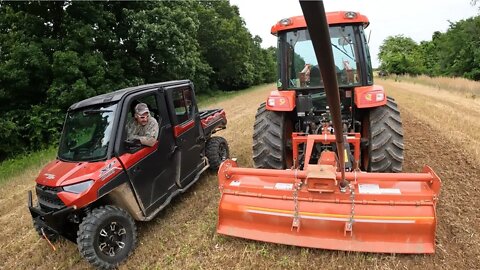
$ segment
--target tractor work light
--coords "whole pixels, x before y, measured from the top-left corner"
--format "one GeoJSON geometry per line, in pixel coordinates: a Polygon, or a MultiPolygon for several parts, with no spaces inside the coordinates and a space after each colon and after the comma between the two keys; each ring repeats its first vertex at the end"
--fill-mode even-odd
{"type": "Polygon", "coordinates": [[[292,22],[289,18],[285,18],[281,20],[280,19],[279,23],[284,26],[288,26],[288,25],[292,24],[292,22]]]}
{"type": "Polygon", "coordinates": [[[385,98],[384,93],[377,93],[376,96],[376,101],[383,101],[385,98]]]}
{"type": "Polygon", "coordinates": [[[92,180],[88,180],[83,182],[65,186],[63,188],[64,191],[71,192],[69,193],[79,194],[83,192],[89,188],[93,183],[94,181],[92,180]]]}
{"type": "Polygon", "coordinates": [[[345,15],[345,18],[349,19],[353,19],[357,17],[357,13],[356,12],[348,11],[350,12],[345,12],[344,17],[345,15]]]}
{"type": "Polygon", "coordinates": [[[274,107],[275,105],[275,99],[273,98],[269,98],[267,104],[269,105],[267,106],[274,107]]]}

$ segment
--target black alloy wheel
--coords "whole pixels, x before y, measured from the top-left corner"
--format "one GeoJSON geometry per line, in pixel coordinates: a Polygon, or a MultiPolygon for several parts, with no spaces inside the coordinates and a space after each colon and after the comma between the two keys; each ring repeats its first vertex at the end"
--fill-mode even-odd
{"type": "Polygon", "coordinates": [[[98,249],[105,255],[112,257],[114,257],[120,253],[125,247],[125,243],[127,239],[126,234],[126,229],[120,224],[115,221],[111,221],[110,224],[106,224],[106,226],[100,230],[98,242],[98,249]]]}
{"type": "Polygon", "coordinates": [[[136,243],[136,228],[133,218],[124,210],[116,206],[108,205],[96,208],[89,212],[80,225],[77,234],[77,240],[78,248],[82,256],[90,263],[94,266],[101,269],[110,269],[115,268],[129,256],[135,247],[136,243]]]}

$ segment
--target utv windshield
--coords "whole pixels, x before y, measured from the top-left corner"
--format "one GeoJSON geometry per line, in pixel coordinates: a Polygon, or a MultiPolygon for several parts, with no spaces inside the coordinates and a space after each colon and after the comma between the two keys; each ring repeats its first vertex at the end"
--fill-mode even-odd
{"type": "MultiPolygon", "coordinates": [[[[279,34],[279,47],[283,56],[279,59],[282,66],[280,73],[286,75],[287,81],[280,79],[278,82],[278,88],[300,88],[323,87],[323,82],[311,39],[307,29],[284,32],[279,34]],[[282,85],[282,83],[288,83],[288,86],[282,85]]],[[[331,26],[329,29],[338,83],[340,87],[345,86],[353,86],[361,84],[357,68],[358,57],[355,50],[357,41],[353,30],[353,26],[331,26]]]]}
{"type": "Polygon", "coordinates": [[[92,161],[104,159],[106,156],[113,124],[114,115],[117,105],[105,105],[77,110],[68,113],[65,123],[59,149],[58,156],[61,160],[70,161],[92,161]]]}

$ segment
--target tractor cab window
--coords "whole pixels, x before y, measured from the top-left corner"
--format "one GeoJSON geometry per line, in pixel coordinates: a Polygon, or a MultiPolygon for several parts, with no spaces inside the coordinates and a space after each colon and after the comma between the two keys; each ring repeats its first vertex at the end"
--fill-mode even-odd
{"type": "Polygon", "coordinates": [[[111,139],[111,133],[113,125],[114,116],[117,104],[111,105],[102,105],[90,107],[68,112],[65,122],[58,152],[58,156],[61,160],[70,161],[94,161],[106,158],[108,146],[111,139]]]}
{"type": "Polygon", "coordinates": [[[193,111],[192,90],[189,88],[180,88],[173,91],[173,100],[175,113],[176,123],[180,124],[187,121],[187,120],[191,119],[191,116],[193,116],[193,111]]]}
{"type": "MultiPolygon", "coordinates": [[[[279,48],[285,52],[280,54],[281,58],[280,60],[283,69],[280,73],[286,75],[286,80],[279,79],[279,88],[300,88],[323,87],[323,82],[318,63],[311,39],[307,29],[296,30],[284,32],[279,35],[279,48]],[[282,81],[289,85],[287,86],[282,85],[282,81]]],[[[329,29],[336,72],[339,86],[353,86],[359,84],[359,76],[357,68],[357,56],[355,51],[356,43],[354,32],[352,26],[331,26],[329,29]]]]}

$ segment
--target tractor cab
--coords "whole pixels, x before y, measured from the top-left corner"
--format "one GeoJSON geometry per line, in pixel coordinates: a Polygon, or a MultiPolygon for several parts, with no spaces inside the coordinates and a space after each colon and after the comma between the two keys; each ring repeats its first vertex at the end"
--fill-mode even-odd
{"type": "MultiPolygon", "coordinates": [[[[368,18],[358,12],[346,11],[338,11],[325,13],[327,24],[323,26],[318,17],[308,27],[304,16],[296,16],[280,20],[271,29],[271,33],[278,37],[278,72],[277,89],[272,91],[264,104],[260,105],[256,116],[253,155],[255,167],[283,169],[292,167],[295,162],[303,163],[302,158],[296,159],[292,139],[296,133],[318,135],[323,133],[333,135],[331,111],[327,101],[325,73],[331,73],[335,78],[336,87],[339,94],[339,105],[342,121],[342,132],[358,137],[357,142],[348,144],[349,149],[362,148],[354,153],[346,153],[356,160],[347,164],[348,170],[359,168],[369,171],[386,172],[401,171],[403,159],[403,142],[399,112],[393,99],[388,98],[382,86],[374,85],[372,67],[368,44],[364,31],[369,24],[368,18]],[[321,35],[327,40],[317,52],[314,48],[313,36],[314,29],[321,26],[324,31],[321,35]],[[330,54],[330,50],[333,57],[333,69],[321,70],[321,63],[325,58],[316,54],[330,54]],[[386,141],[376,134],[376,129],[384,130],[393,139],[386,141]],[[276,134],[275,138],[278,142],[272,143],[271,134],[276,134]],[[273,118],[276,125],[264,124],[272,121],[273,118]],[[371,155],[378,150],[382,153],[371,155]],[[382,119],[376,119],[379,114],[382,119]]],[[[335,151],[335,144],[316,144],[310,162],[317,162],[323,150],[335,151]]],[[[299,157],[303,156],[305,151],[303,144],[299,146],[299,157]]]]}
{"type": "MultiPolygon", "coordinates": [[[[341,12],[327,12],[327,18],[329,25],[329,30],[338,84],[340,88],[373,85],[373,76],[369,51],[367,41],[364,34],[364,30],[369,24],[367,17],[356,12],[341,12]]],[[[278,77],[277,86],[279,90],[303,90],[323,88],[324,87],[312,42],[303,15],[280,20],[277,24],[272,27],[272,34],[278,36],[278,77]]]]}

